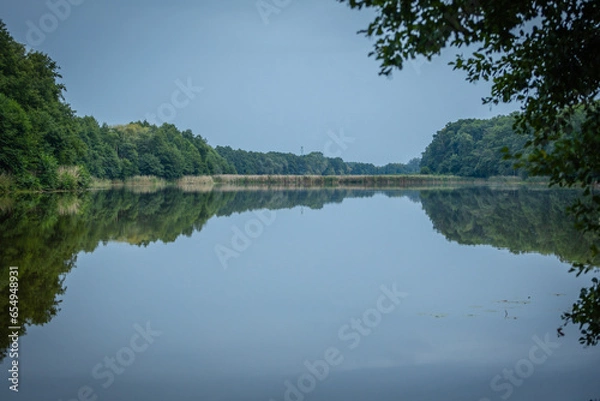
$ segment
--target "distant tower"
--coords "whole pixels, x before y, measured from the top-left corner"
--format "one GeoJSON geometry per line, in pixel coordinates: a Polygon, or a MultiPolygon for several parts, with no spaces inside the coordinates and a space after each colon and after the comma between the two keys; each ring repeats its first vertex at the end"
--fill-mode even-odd
{"type": "Polygon", "coordinates": [[[305,155],[304,154],[304,148],[305,147],[301,146],[301,156],[305,155]]]}

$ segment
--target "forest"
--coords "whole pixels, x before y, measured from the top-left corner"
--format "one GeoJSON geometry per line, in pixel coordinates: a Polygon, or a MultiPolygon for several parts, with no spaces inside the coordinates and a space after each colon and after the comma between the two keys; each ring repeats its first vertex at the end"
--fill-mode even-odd
{"type": "Polygon", "coordinates": [[[204,139],[188,130],[180,131],[174,125],[164,124],[159,127],[143,122],[111,127],[99,123],[92,117],[79,117],[64,100],[63,94],[65,87],[57,81],[61,78],[57,64],[46,55],[36,51],[28,51],[11,37],[4,24],[0,20],[0,188],[9,189],[14,188],[32,190],[72,190],[86,187],[92,177],[111,180],[122,179],[138,175],[152,175],[167,179],[175,179],[184,175],[221,174],[236,172],[233,168],[208,145],[204,139]]]}
{"type": "Polygon", "coordinates": [[[92,116],[79,117],[62,96],[66,89],[60,82],[59,67],[51,58],[40,52],[26,50],[25,46],[15,41],[0,20],[0,191],[13,190],[76,190],[88,187],[92,179],[123,180],[137,176],[153,176],[168,180],[175,180],[184,176],[230,174],[253,175],[371,175],[422,174],[452,175],[484,178],[497,175],[524,175],[524,170],[514,170],[511,162],[503,159],[502,149],[513,151],[520,150],[527,139],[512,132],[513,116],[502,116],[487,120],[461,120],[449,124],[436,134],[421,158],[414,158],[407,163],[390,163],[384,166],[376,166],[370,163],[347,162],[338,157],[326,157],[319,151],[300,156],[292,153],[236,150],[229,146],[211,147],[203,137],[188,130],[182,131],[172,124],[154,125],[141,121],[115,126],[100,123],[92,116]]]}
{"type": "Polygon", "coordinates": [[[412,174],[419,172],[420,159],[416,158],[411,159],[407,164],[397,163],[390,163],[384,166],[376,166],[370,163],[345,162],[339,157],[334,158],[326,157],[320,152],[312,152],[306,155],[299,156],[291,153],[271,152],[265,153],[239,150],[234,150],[228,146],[217,146],[215,151],[235,168],[237,174],[255,174],[262,175],[266,174],[279,175],[377,175],[412,174]]]}
{"type": "Polygon", "coordinates": [[[300,156],[289,153],[269,152],[265,153],[234,150],[229,147],[211,147],[203,137],[189,130],[181,131],[172,124],[152,125],[145,121],[113,126],[102,124],[90,116],[81,117],[65,102],[63,94],[66,89],[60,82],[59,67],[49,56],[36,51],[30,51],[12,38],[4,23],[0,21],[0,190],[22,189],[27,190],[73,190],[86,188],[92,179],[124,180],[136,176],[155,176],[170,181],[189,175],[242,174],[296,174],[333,175],[356,174],[405,174],[419,172],[419,159],[414,159],[406,165],[400,163],[377,167],[369,163],[347,163],[339,158],[328,158],[317,152],[300,156]]]}
{"type": "Polygon", "coordinates": [[[447,174],[472,177],[485,178],[493,176],[503,176],[518,175],[522,177],[527,176],[524,168],[515,169],[513,161],[503,156],[516,153],[523,149],[530,137],[516,134],[513,129],[516,113],[508,116],[500,116],[485,120],[471,119],[464,119],[449,123],[434,135],[432,141],[423,153],[421,161],[421,172],[425,174],[447,174]]]}

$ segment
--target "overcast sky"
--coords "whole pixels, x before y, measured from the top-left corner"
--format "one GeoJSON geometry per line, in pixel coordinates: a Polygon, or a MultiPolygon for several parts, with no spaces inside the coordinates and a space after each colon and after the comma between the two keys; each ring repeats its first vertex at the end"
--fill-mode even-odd
{"type": "Polygon", "coordinates": [[[158,123],[166,121],[205,137],[211,145],[227,145],[248,150],[294,152],[320,151],[349,160],[375,163],[404,162],[420,155],[436,132],[448,122],[463,118],[485,118],[514,111],[517,106],[483,106],[480,99],[490,93],[488,84],[467,84],[463,73],[453,71],[447,64],[451,53],[430,63],[416,62],[395,73],[392,79],[378,76],[378,62],[367,56],[372,47],[370,40],[356,33],[371,21],[373,14],[367,10],[356,11],[333,0],[263,0],[262,5],[270,4],[273,12],[259,11],[256,0],[49,0],[2,0],[0,15],[16,40],[48,54],[59,64],[67,90],[66,99],[80,115],[91,115],[111,125],[153,118],[158,123]],[[350,139],[337,146],[331,138],[343,136],[350,139]]]}

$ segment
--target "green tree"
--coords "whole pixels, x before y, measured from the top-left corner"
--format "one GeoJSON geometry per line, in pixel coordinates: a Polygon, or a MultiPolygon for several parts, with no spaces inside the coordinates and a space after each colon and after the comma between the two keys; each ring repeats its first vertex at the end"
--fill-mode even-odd
{"type": "Polygon", "coordinates": [[[0,92],[0,170],[12,174],[19,175],[24,173],[31,168],[38,147],[32,132],[32,126],[26,113],[16,101],[5,96],[0,92]]]}
{"type": "Polygon", "coordinates": [[[449,124],[434,135],[433,139],[424,152],[421,162],[421,167],[436,174],[452,174],[462,176],[478,177],[485,178],[497,175],[526,175],[523,169],[515,170],[512,162],[504,159],[502,150],[518,151],[522,149],[527,139],[526,135],[517,135],[512,128],[516,116],[500,116],[485,120],[470,119],[457,121],[449,124]]]}
{"type": "Polygon", "coordinates": [[[4,23],[0,20],[0,145],[0,173],[8,173],[14,175],[18,186],[24,188],[37,189],[41,186],[45,189],[53,189],[58,183],[55,178],[56,170],[59,165],[73,166],[87,151],[85,143],[78,136],[73,112],[69,105],[65,103],[62,94],[65,87],[57,81],[61,78],[57,64],[45,54],[34,51],[26,51],[25,47],[15,41],[8,32],[4,23]]]}

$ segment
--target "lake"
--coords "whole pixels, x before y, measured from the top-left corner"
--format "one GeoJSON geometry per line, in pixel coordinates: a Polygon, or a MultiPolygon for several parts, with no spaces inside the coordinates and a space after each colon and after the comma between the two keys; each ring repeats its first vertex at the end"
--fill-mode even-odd
{"type": "Polygon", "coordinates": [[[590,286],[590,276],[568,273],[571,263],[586,259],[591,240],[575,231],[564,209],[576,194],[572,191],[525,188],[471,187],[392,190],[310,189],[185,192],[171,187],[157,192],[118,190],[62,195],[23,194],[0,200],[0,284],[3,311],[9,308],[9,266],[18,268],[19,317],[18,358],[19,395],[9,390],[12,361],[10,320],[5,312],[0,318],[3,355],[2,399],[41,400],[295,400],[561,400],[584,401],[600,398],[600,348],[580,345],[578,327],[567,325],[564,338],[556,335],[562,316],[578,298],[582,287],[590,286]]]}

